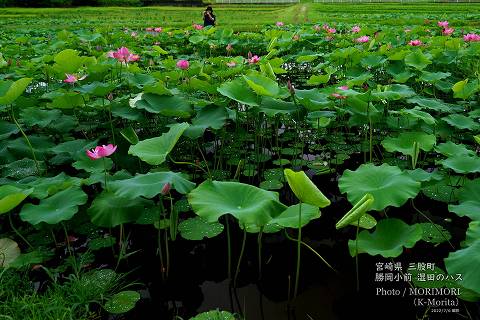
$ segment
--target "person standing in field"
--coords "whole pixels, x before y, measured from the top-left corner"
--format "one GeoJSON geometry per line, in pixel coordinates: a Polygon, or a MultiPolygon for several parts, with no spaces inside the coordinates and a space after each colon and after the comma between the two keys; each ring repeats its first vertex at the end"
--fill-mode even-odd
{"type": "Polygon", "coordinates": [[[216,18],[214,14],[213,15],[213,10],[211,6],[208,6],[204,12],[203,14],[204,18],[204,27],[209,26],[215,26],[216,18]]]}

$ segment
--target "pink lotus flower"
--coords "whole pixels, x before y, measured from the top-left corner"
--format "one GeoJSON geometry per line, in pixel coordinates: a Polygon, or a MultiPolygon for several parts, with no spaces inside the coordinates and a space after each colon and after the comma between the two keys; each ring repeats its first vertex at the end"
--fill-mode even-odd
{"type": "Polygon", "coordinates": [[[161,27],[157,27],[153,29],[155,30],[154,31],[159,33],[162,32],[163,29],[161,27]]]}
{"type": "Polygon", "coordinates": [[[452,28],[445,28],[442,30],[442,34],[445,35],[449,35],[453,33],[454,31],[454,29],[452,28]]]}
{"type": "Polygon", "coordinates": [[[186,60],[179,60],[176,64],[177,67],[183,70],[185,70],[189,68],[189,62],[186,60]]]}
{"type": "Polygon", "coordinates": [[[111,51],[107,53],[107,56],[111,58],[117,59],[118,61],[122,63],[126,63],[139,60],[140,57],[129,52],[128,48],[124,47],[122,47],[116,51],[111,51]]]}
{"type": "Polygon", "coordinates": [[[149,31],[149,32],[153,31],[153,28],[152,27],[149,27],[145,28],[145,31],[149,31]]]}
{"type": "Polygon", "coordinates": [[[314,27],[313,25],[313,29],[317,32],[321,30],[322,29],[319,25],[315,25],[314,27]]]}
{"type": "Polygon", "coordinates": [[[96,160],[101,158],[110,156],[112,154],[116,151],[117,147],[117,146],[110,144],[106,145],[104,145],[95,147],[94,149],[88,150],[86,151],[86,155],[92,160],[96,160]]]}
{"type": "Polygon", "coordinates": [[[292,36],[292,40],[294,41],[298,41],[300,38],[301,37],[297,34],[296,34],[292,36]]]}
{"type": "Polygon", "coordinates": [[[472,33],[471,33],[464,35],[463,38],[465,42],[476,42],[480,41],[480,35],[472,33]]]}
{"type": "Polygon", "coordinates": [[[285,25],[284,24],[284,23],[280,21],[278,21],[277,23],[276,21],[276,26],[280,27],[285,25]]]}
{"type": "Polygon", "coordinates": [[[232,44],[229,43],[226,47],[226,51],[229,52],[230,52],[234,49],[233,48],[232,44]]]}
{"type": "Polygon", "coordinates": [[[78,81],[85,79],[88,76],[86,75],[85,75],[80,78],[77,77],[79,76],[72,74],[64,74],[66,75],[66,79],[63,81],[66,83],[72,83],[72,84],[77,82],[78,81]]]}
{"type": "Polygon", "coordinates": [[[421,41],[417,39],[418,40],[411,40],[408,44],[408,45],[413,46],[420,46],[422,45],[422,41],[421,41]]]}
{"type": "Polygon", "coordinates": [[[357,26],[352,27],[351,32],[353,33],[357,33],[361,31],[361,28],[360,27],[356,25],[357,26]]]}
{"type": "Polygon", "coordinates": [[[448,21],[438,21],[438,23],[437,23],[439,27],[446,28],[447,28],[449,24],[448,21]]]}
{"type": "Polygon", "coordinates": [[[338,89],[343,90],[347,90],[350,88],[348,86],[344,85],[339,87],[338,88],[338,89]]]}
{"type": "Polygon", "coordinates": [[[171,184],[170,183],[166,183],[163,187],[161,191],[161,194],[164,195],[168,194],[169,193],[171,188],[171,184]]]}
{"type": "Polygon", "coordinates": [[[235,67],[236,66],[236,62],[232,61],[228,62],[225,64],[229,67],[235,67]]]}
{"type": "Polygon", "coordinates": [[[327,31],[329,28],[328,24],[325,24],[322,26],[323,30],[327,31]]]}
{"type": "Polygon", "coordinates": [[[368,42],[370,38],[368,37],[370,36],[362,36],[354,40],[359,43],[364,43],[368,42]]]}
{"type": "Polygon", "coordinates": [[[336,29],[334,28],[327,28],[327,33],[332,34],[336,33],[336,29]]]}
{"type": "Polygon", "coordinates": [[[346,99],[347,97],[343,95],[337,93],[333,93],[330,95],[338,99],[346,99]]]}
{"type": "Polygon", "coordinates": [[[203,28],[203,26],[198,24],[193,24],[193,28],[196,30],[202,30],[203,28]]]}
{"type": "Polygon", "coordinates": [[[138,33],[134,31],[132,32],[131,33],[132,38],[133,37],[137,37],[138,33]]]}
{"type": "Polygon", "coordinates": [[[248,63],[251,64],[255,64],[259,62],[260,61],[260,57],[256,56],[258,55],[252,55],[254,56],[250,56],[252,57],[248,59],[248,63]]]}
{"type": "Polygon", "coordinates": [[[407,33],[411,32],[411,29],[406,28],[405,30],[404,28],[404,32],[407,33]]]}

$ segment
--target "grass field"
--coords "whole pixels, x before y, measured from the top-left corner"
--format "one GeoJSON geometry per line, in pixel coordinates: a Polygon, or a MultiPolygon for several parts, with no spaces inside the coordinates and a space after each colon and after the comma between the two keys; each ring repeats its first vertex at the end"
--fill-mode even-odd
{"type": "MultiPolygon", "coordinates": [[[[425,19],[447,19],[459,26],[474,26],[480,24],[480,4],[454,3],[455,4],[437,3],[405,4],[394,3],[376,4],[337,4],[301,3],[293,6],[281,5],[214,5],[219,27],[229,27],[239,31],[252,31],[259,30],[264,25],[282,21],[286,23],[340,23],[351,20],[353,14],[360,22],[375,25],[409,25],[422,24],[425,19]]],[[[116,7],[102,8],[85,7],[79,8],[56,8],[42,9],[20,8],[6,8],[0,10],[0,27],[4,30],[14,29],[21,30],[63,29],[68,28],[126,27],[136,29],[151,26],[174,27],[185,27],[193,23],[202,23],[202,7],[171,7],[120,8],[116,7]]]]}

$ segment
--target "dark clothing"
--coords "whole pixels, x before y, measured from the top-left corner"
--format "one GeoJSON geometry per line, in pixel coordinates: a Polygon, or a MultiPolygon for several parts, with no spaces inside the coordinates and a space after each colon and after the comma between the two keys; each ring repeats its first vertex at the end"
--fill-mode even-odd
{"type": "Polygon", "coordinates": [[[212,12],[208,11],[204,11],[204,27],[209,26],[215,26],[215,22],[216,18],[214,14],[212,12]]]}

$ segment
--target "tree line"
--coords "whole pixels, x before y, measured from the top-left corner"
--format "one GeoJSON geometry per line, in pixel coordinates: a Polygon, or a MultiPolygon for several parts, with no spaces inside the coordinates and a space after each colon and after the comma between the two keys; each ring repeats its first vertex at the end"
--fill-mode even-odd
{"type": "Polygon", "coordinates": [[[66,7],[89,6],[139,6],[160,5],[171,4],[186,5],[201,4],[202,0],[0,0],[0,7],[66,7]]]}

